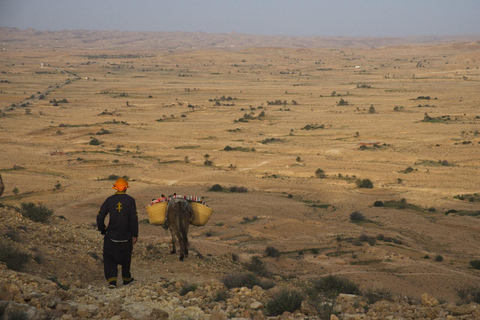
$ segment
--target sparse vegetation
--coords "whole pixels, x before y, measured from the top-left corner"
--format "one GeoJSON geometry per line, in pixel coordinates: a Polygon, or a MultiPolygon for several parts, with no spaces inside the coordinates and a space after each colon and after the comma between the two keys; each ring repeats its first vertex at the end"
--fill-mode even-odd
{"type": "Polygon", "coordinates": [[[360,290],[358,285],[349,280],[349,279],[334,275],[329,275],[324,277],[315,279],[311,281],[312,288],[315,292],[319,293],[328,298],[336,298],[340,293],[349,294],[360,294],[360,290]]]}
{"type": "Polygon", "coordinates": [[[271,274],[266,268],[266,266],[264,262],[257,256],[252,256],[251,259],[249,263],[245,263],[245,267],[246,267],[248,271],[253,272],[253,273],[263,277],[267,277],[267,278],[271,276],[271,274]]]}
{"type": "Polygon", "coordinates": [[[179,293],[181,295],[179,296],[184,296],[190,292],[192,292],[196,290],[197,289],[197,285],[195,284],[188,284],[188,283],[183,286],[182,287],[179,293]]]}
{"type": "Polygon", "coordinates": [[[300,291],[283,288],[275,293],[271,300],[266,304],[266,311],[268,315],[272,316],[276,316],[281,315],[285,312],[289,312],[292,313],[296,310],[300,308],[304,298],[300,291]]]}
{"type": "Polygon", "coordinates": [[[326,175],[324,170],[320,168],[318,168],[315,172],[315,176],[320,179],[322,179],[326,178],[326,175]]]}
{"type": "Polygon", "coordinates": [[[365,220],[365,219],[364,215],[360,212],[359,211],[355,211],[350,214],[350,220],[354,222],[357,222],[365,220]]]}
{"type": "Polygon", "coordinates": [[[256,285],[257,285],[261,284],[257,276],[251,273],[231,273],[233,274],[228,274],[224,277],[222,281],[224,284],[228,289],[244,287],[251,288],[256,285]]]}
{"type": "Polygon", "coordinates": [[[279,257],[280,255],[280,251],[274,247],[272,246],[267,246],[265,252],[268,257],[279,257]]]}
{"type": "Polygon", "coordinates": [[[18,271],[22,271],[25,264],[29,261],[30,257],[29,255],[18,249],[14,246],[10,244],[2,238],[0,238],[0,261],[6,263],[7,267],[10,269],[18,271]]]}
{"type": "Polygon", "coordinates": [[[357,187],[360,188],[372,188],[374,187],[372,181],[368,179],[358,179],[356,182],[357,187]]]}
{"type": "Polygon", "coordinates": [[[49,220],[53,213],[53,210],[49,209],[42,204],[41,203],[37,204],[36,204],[32,202],[23,202],[18,210],[23,216],[33,221],[38,222],[46,223],[49,220]]]}

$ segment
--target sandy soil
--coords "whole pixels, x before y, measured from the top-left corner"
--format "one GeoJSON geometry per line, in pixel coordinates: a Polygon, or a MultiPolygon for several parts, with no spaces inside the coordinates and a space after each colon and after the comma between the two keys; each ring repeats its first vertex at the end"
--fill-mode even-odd
{"type": "MultiPolygon", "coordinates": [[[[214,213],[207,226],[191,228],[191,245],[201,254],[222,255],[239,254],[244,260],[254,255],[263,255],[267,245],[281,250],[280,258],[264,258],[272,272],[307,278],[330,273],[344,275],[367,288],[385,288],[407,295],[427,293],[440,298],[453,299],[459,286],[480,281],[479,271],[469,268],[469,262],[478,258],[480,225],[476,216],[480,209],[478,197],[468,201],[479,189],[479,87],[480,44],[476,42],[420,46],[327,48],[323,49],[267,48],[153,50],[147,46],[126,50],[104,47],[69,49],[67,37],[63,48],[18,43],[6,44],[1,56],[0,99],[3,110],[0,119],[0,169],[6,188],[2,201],[13,206],[25,201],[42,202],[73,223],[92,224],[102,200],[112,193],[110,175],[128,176],[131,184],[129,193],[136,198],[141,221],[147,219],[144,207],[161,194],[177,194],[204,196],[214,213]],[[246,193],[207,191],[215,184],[248,188],[246,193]],[[375,201],[398,201],[406,199],[406,208],[373,206],[375,201]],[[356,188],[356,179],[371,179],[374,189],[356,188]],[[360,211],[367,220],[357,223],[350,221],[350,213],[360,211]],[[378,239],[374,245],[356,241],[362,235],[378,239]],[[325,179],[316,178],[315,171],[320,168],[328,175],[325,179]],[[453,198],[466,193],[467,201],[453,198]],[[89,144],[92,138],[99,139],[99,145],[89,144]],[[207,157],[213,165],[203,165],[207,157]],[[433,119],[424,123],[425,114],[433,119]],[[459,212],[445,215],[452,208],[459,212]],[[349,104],[338,105],[341,99],[349,104]]],[[[141,242],[165,242],[169,239],[160,228],[141,223],[141,242]]],[[[175,268],[188,268],[188,264],[172,262],[175,268]]]]}

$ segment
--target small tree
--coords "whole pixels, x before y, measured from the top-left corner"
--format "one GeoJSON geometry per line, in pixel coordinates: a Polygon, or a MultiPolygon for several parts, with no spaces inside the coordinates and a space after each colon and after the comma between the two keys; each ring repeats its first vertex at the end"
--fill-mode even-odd
{"type": "Polygon", "coordinates": [[[373,183],[368,179],[362,179],[364,180],[358,179],[356,182],[357,187],[360,188],[373,188],[373,183]]]}
{"type": "Polygon", "coordinates": [[[318,178],[322,179],[326,178],[326,174],[325,174],[324,170],[323,170],[319,168],[319,170],[318,168],[315,172],[315,176],[318,178]]]}
{"type": "Polygon", "coordinates": [[[12,191],[12,193],[16,196],[17,194],[18,196],[19,190],[16,186],[12,191]]]}

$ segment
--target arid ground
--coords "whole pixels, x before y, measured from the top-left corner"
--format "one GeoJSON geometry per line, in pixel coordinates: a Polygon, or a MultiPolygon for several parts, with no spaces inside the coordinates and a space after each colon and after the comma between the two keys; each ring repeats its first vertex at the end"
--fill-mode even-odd
{"type": "MultiPolygon", "coordinates": [[[[296,42],[260,48],[261,38],[238,37],[227,46],[216,46],[215,34],[204,47],[189,46],[190,36],[167,34],[150,42],[148,33],[139,42],[134,36],[118,37],[118,33],[39,33],[1,28],[0,81],[0,170],[6,189],[1,199],[4,204],[17,206],[22,202],[41,202],[74,224],[93,224],[100,204],[111,194],[115,177],[127,176],[131,186],[128,193],[136,198],[141,225],[139,241],[160,245],[170,240],[162,228],[147,224],[145,207],[155,197],[174,194],[203,196],[215,212],[204,227],[190,227],[191,246],[203,255],[226,256],[236,254],[244,261],[255,255],[261,256],[270,271],[283,276],[306,278],[329,274],[343,275],[365,288],[382,288],[413,297],[426,292],[440,299],[454,300],[457,287],[480,283],[480,271],[470,267],[470,261],[480,259],[479,187],[480,151],[480,41],[439,41],[394,43],[330,40],[324,47],[307,42],[302,49],[296,42]],[[266,246],[280,250],[280,258],[265,257],[266,246]],[[371,181],[373,188],[359,188],[357,180],[371,181]],[[358,211],[364,220],[351,220],[351,213],[358,211]],[[223,191],[208,191],[218,183],[223,191]]],[[[137,259],[133,267],[147,275],[149,266],[137,259]]],[[[183,263],[175,262],[175,269],[189,273],[189,260],[183,263]]],[[[95,279],[103,282],[101,267],[95,279]]]]}

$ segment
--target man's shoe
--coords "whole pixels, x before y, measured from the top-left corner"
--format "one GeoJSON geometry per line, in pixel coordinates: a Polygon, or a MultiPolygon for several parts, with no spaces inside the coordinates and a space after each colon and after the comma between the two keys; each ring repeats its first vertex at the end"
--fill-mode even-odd
{"type": "Polygon", "coordinates": [[[116,281],[111,281],[110,283],[109,281],[108,288],[111,289],[115,289],[116,287],[116,281]]]}
{"type": "Polygon", "coordinates": [[[133,282],[134,280],[134,278],[125,279],[124,277],[123,284],[123,285],[127,285],[133,282]]]}

